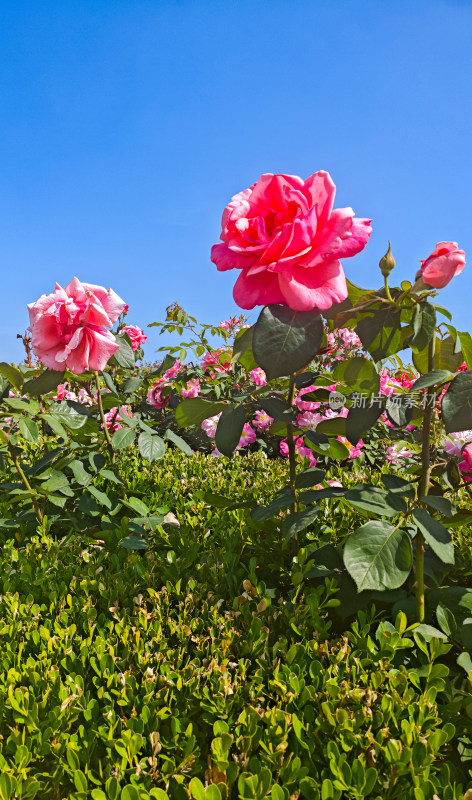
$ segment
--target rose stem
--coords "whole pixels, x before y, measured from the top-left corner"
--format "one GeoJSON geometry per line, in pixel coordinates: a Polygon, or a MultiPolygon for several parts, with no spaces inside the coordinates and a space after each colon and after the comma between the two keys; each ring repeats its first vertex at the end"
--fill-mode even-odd
{"type": "MultiPolygon", "coordinates": [[[[427,496],[429,489],[430,467],[430,446],[431,424],[434,410],[432,404],[433,394],[428,387],[425,397],[425,409],[423,421],[422,440],[422,449],[421,456],[422,470],[418,492],[419,497],[427,496]]],[[[418,532],[414,539],[416,551],[415,568],[416,598],[416,616],[419,623],[423,623],[425,616],[424,577],[424,537],[422,533],[418,532]]],[[[432,371],[434,367],[435,332],[428,346],[428,372],[432,371]]]]}

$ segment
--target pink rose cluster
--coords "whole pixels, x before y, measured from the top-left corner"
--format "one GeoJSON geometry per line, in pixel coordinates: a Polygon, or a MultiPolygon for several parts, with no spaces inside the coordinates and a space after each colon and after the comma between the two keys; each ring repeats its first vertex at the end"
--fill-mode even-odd
{"type": "MultiPolygon", "coordinates": [[[[245,423],[242,430],[240,439],[235,449],[236,451],[253,443],[257,438],[256,433],[249,423],[245,423]]],[[[209,438],[213,439],[215,438],[218,421],[221,415],[221,411],[220,413],[204,420],[201,424],[201,427],[209,438]]],[[[213,455],[221,455],[215,444],[213,445],[212,452],[213,455]]]]}
{"type": "Polygon", "coordinates": [[[113,290],[92,284],[82,283],[75,276],[64,289],[57,282],[53,293],[41,296],[36,302],[28,304],[32,348],[37,358],[47,367],[52,370],[63,371],[66,367],[76,374],[80,374],[88,370],[99,371],[104,369],[107,363],[119,346],[114,335],[109,329],[128,308],[124,302],[113,290]]]}
{"type": "Polygon", "coordinates": [[[362,343],[356,332],[346,328],[340,328],[327,334],[327,339],[328,345],[331,349],[331,351],[336,350],[341,350],[347,354],[353,351],[362,350],[362,343]]]}
{"type": "Polygon", "coordinates": [[[221,348],[215,350],[206,352],[202,358],[202,362],[201,363],[204,370],[213,373],[218,373],[223,374],[231,371],[231,354],[221,348]]]}
{"type": "Polygon", "coordinates": [[[110,411],[105,414],[105,422],[111,434],[124,427],[120,422],[124,422],[124,417],[132,418],[134,416],[129,405],[122,405],[120,408],[116,407],[111,408],[110,411]]]}
{"type": "Polygon", "coordinates": [[[121,328],[119,332],[120,334],[127,333],[130,338],[133,351],[136,351],[141,345],[145,343],[148,337],[144,333],[144,331],[137,326],[130,325],[126,325],[121,328]]]}
{"type": "Polygon", "coordinates": [[[263,174],[257,182],[234,196],[223,212],[221,242],[212,246],[211,259],[220,271],[236,268],[241,271],[232,292],[236,303],[244,310],[271,303],[282,303],[295,310],[329,309],[333,303],[344,301],[347,296],[347,285],[340,259],[353,256],[364,248],[371,234],[370,219],[356,218],[352,208],[333,209],[336,187],[328,171],[319,171],[304,181],[296,176],[281,174],[263,174]]]}
{"type": "Polygon", "coordinates": [[[147,393],[147,402],[158,410],[162,410],[168,405],[170,398],[170,393],[163,394],[165,388],[170,386],[173,380],[181,369],[181,365],[178,361],[173,366],[164,372],[163,374],[150,388],[147,393]]]}
{"type": "Polygon", "coordinates": [[[67,384],[58,384],[56,391],[55,400],[59,401],[66,399],[80,403],[83,405],[89,406],[93,405],[93,398],[88,393],[85,388],[81,388],[78,393],[78,394],[68,389],[67,384]]]}

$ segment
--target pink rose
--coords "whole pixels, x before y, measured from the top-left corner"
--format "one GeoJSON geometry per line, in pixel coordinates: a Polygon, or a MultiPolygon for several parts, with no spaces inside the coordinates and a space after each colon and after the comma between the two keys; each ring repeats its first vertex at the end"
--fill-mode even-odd
{"type": "Polygon", "coordinates": [[[257,437],[255,432],[249,423],[245,423],[242,430],[240,439],[236,449],[240,449],[242,447],[247,446],[252,443],[255,442],[257,437]]]}
{"type": "Polygon", "coordinates": [[[147,402],[154,407],[159,410],[165,409],[170,400],[170,394],[164,397],[163,395],[163,391],[166,385],[162,380],[157,382],[148,390],[147,397],[147,402]]]}
{"type": "Polygon", "coordinates": [[[274,419],[267,414],[264,410],[257,410],[255,413],[255,417],[252,421],[252,425],[256,428],[262,431],[267,430],[274,421],[274,419]]]}
{"type": "Polygon", "coordinates": [[[206,371],[211,370],[217,373],[222,373],[229,372],[231,369],[230,355],[226,353],[222,347],[213,351],[207,351],[202,358],[202,366],[206,371]],[[223,358],[223,364],[220,359],[223,358]]]}
{"type": "Polygon", "coordinates": [[[111,357],[119,347],[113,334],[108,330],[124,311],[125,303],[113,290],[86,283],[81,283],[75,276],[64,289],[56,283],[54,292],[40,297],[35,303],[28,304],[33,349],[38,359],[49,369],[61,371],[66,367],[76,374],[80,374],[88,370],[103,370],[111,357]]]}
{"type": "Polygon", "coordinates": [[[421,268],[416,275],[416,279],[422,278],[424,283],[435,288],[443,288],[457,275],[461,273],[465,265],[465,252],[459,249],[457,243],[453,242],[439,242],[431,255],[425,260],[421,262],[421,268]]]}
{"type": "Polygon", "coordinates": [[[140,345],[145,343],[148,337],[144,333],[138,326],[127,325],[121,328],[119,332],[120,334],[127,333],[130,338],[133,351],[136,351],[140,345]]]}
{"type": "Polygon", "coordinates": [[[218,421],[221,415],[221,412],[218,414],[208,418],[201,423],[201,427],[209,438],[215,438],[217,425],[218,425],[218,421]]]}
{"type": "Polygon", "coordinates": [[[120,409],[117,407],[113,407],[109,412],[105,414],[105,420],[107,427],[110,431],[111,434],[123,427],[120,423],[123,419],[123,416],[132,417],[134,416],[129,406],[123,405],[120,409]]]}
{"type": "Polygon", "coordinates": [[[212,247],[211,258],[219,270],[241,269],[233,291],[235,302],[245,310],[270,303],[282,303],[295,310],[328,309],[333,303],[343,301],[347,296],[346,280],[339,258],[354,256],[365,247],[371,232],[370,220],[355,218],[351,208],[333,210],[336,187],[328,172],[319,171],[304,181],[297,176],[264,174],[255,184],[234,196],[223,212],[221,241],[212,247]]]}
{"type": "Polygon", "coordinates": [[[254,384],[261,386],[266,385],[267,381],[266,374],[262,368],[258,367],[252,370],[251,370],[249,374],[254,384]]]}
{"type": "Polygon", "coordinates": [[[188,381],[185,388],[182,388],[181,393],[182,397],[187,398],[196,398],[199,394],[201,389],[200,384],[198,379],[192,379],[188,381]]]}

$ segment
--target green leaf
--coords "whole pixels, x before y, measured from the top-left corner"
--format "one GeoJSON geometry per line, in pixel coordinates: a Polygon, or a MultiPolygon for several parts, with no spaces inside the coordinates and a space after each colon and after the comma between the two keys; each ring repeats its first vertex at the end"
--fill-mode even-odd
{"type": "Polygon", "coordinates": [[[454,505],[450,499],[445,497],[434,495],[428,495],[420,498],[420,500],[434,509],[437,510],[446,517],[451,517],[456,514],[456,510],[454,505]]]}
{"type": "Polygon", "coordinates": [[[435,334],[436,324],[436,312],[433,306],[426,301],[422,301],[416,305],[413,320],[413,335],[408,338],[407,343],[414,351],[421,351],[425,349],[435,334]]]}
{"type": "Polygon", "coordinates": [[[147,461],[152,462],[161,459],[165,454],[165,444],[162,438],[155,434],[151,434],[146,431],[140,433],[138,440],[138,448],[140,453],[147,461]]]}
{"type": "Polygon", "coordinates": [[[394,394],[386,398],[385,409],[389,421],[394,427],[400,429],[406,427],[411,422],[414,413],[414,409],[411,404],[411,398],[405,395],[394,394]]]}
{"type": "Polygon", "coordinates": [[[472,369],[472,338],[469,332],[459,332],[460,339],[461,343],[461,348],[468,370],[472,369]]]}
{"type": "Polygon", "coordinates": [[[407,507],[405,502],[402,497],[384,490],[379,487],[366,484],[351,489],[346,492],[343,499],[352,507],[361,511],[382,516],[392,517],[400,513],[406,512],[407,507]]]}
{"type": "Polygon", "coordinates": [[[119,392],[115,385],[113,380],[111,376],[108,372],[104,371],[100,373],[101,380],[102,379],[106,386],[110,391],[113,396],[119,400],[122,400],[119,392]]]}
{"type": "MultiPolygon", "coordinates": [[[[455,354],[455,342],[452,336],[448,336],[443,339],[436,337],[435,346],[434,370],[445,370],[455,373],[464,360],[461,352],[455,354]]],[[[413,352],[413,363],[417,370],[422,374],[427,374],[429,371],[429,363],[428,348],[418,352],[413,352]]]]}
{"type": "Polygon", "coordinates": [[[120,800],[139,800],[140,795],[137,789],[133,785],[129,784],[123,788],[120,795],[120,800]]]}
{"type": "Polygon", "coordinates": [[[240,440],[245,421],[245,415],[244,408],[240,405],[230,405],[225,408],[222,413],[217,425],[215,437],[215,444],[219,451],[224,455],[231,457],[240,440]]]}
{"type": "Polygon", "coordinates": [[[17,398],[13,398],[5,397],[3,401],[8,407],[16,411],[23,411],[32,416],[40,412],[41,408],[39,403],[37,401],[33,400],[17,398]]]}
{"type": "Polygon", "coordinates": [[[449,531],[439,522],[430,516],[429,512],[425,509],[414,509],[412,515],[417,526],[423,535],[425,540],[440,560],[447,564],[454,564],[454,548],[449,531]]]}
{"type": "Polygon", "coordinates": [[[432,371],[419,377],[412,386],[410,391],[412,392],[431,387],[431,386],[439,384],[454,377],[450,371],[446,370],[432,370],[432,371]]]}
{"type": "Polygon", "coordinates": [[[466,674],[469,675],[472,671],[472,657],[470,653],[466,652],[462,652],[456,659],[456,663],[465,670],[466,674]]]}
{"type": "Polygon", "coordinates": [[[381,360],[397,352],[405,347],[404,338],[405,334],[401,329],[401,310],[389,305],[383,305],[378,310],[370,310],[358,321],[357,332],[362,342],[363,347],[370,353],[376,362],[381,360]]]}
{"type": "Polygon", "coordinates": [[[194,777],[190,782],[189,787],[190,792],[192,797],[196,800],[207,800],[205,791],[204,787],[202,783],[198,778],[194,777]]]}
{"type": "Polygon", "coordinates": [[[57,388],[64,378],[65,371],[44,370],[38,377],[26,382],[23,387],[23,392],[30,395],[39,396],[47,394],[57,388]]]}
{"type": "Polygon", "coordinates": [[[86,792],[88,788],[88,782],[86,777],[84,773],[80,770],[75,770],[73,778],[75,787],[78,791],[82,792],[86,792]]]}
{"type": "Polygon", "coordinates": [[[92,477],[85,469],[82,461],[75,459],[67,465],[72,472],[77,482],[84,486],[88,484],[92,479],[92,477]]]}
{"type": "Polygon", "coordinates": [[[317,425],[316,432],[330,436],[346,436],[346,419],[341,416],[324,420],[317,425]]]}
{"type": "Polygon", "coordinates": [[[404,583],[411,569],[413,561],[411,539],[407,532],[396,528],[384,520],[367,522],[348,537],[344,551],[344,563],[349,573],[356,583],[359,592],[368,589],[380,591],[398,588],[404,583]]]}
{"type": "Polygon", "coordinates": [[[390,474],[382,474],[381,479],[385,486],[386,486],[390,493],[400,495],[414,500],[415,494],[415,487],[408,481],[396,475],[390,474]]]}
{"type": "Polygon", "coordinates": [[[453,614],[452,611],[442,604],[440,603],[436,609],[436,614],[439,625],[441,629],[448,637],[453,634],[457,627],[457,623],[453,614]]]}
{"type": "Polygon", "coordinates": [[[243,329],[238,333],[234,342],[231,363],[239,362],[248,373],[258,366],[254,358],[252,347],[253,326],[249,327],[251,328],[243,329]]]}
{"type": "Polygon", "coordinates": [[[138,390],[143,382],[143,377],[134,376],[127,379],[124,385],[123,390],[123,394],[129,394],[133,393],[138,390]]]}
{"type": "Polygon", "coordinates": [[[87,488],[88,492],[90,492],[100,505],[105,506],[108,510],[112,510],[112,502],[105,493],[99,490],[93,485],[89,485],[87,488]]]}
{"type": "Polygon", "coordinates": [[[142,517],[147,517],[149,514],[149,509],[147,505],[140,499],[136,497],[132,496],[126,500],[121,501],[125,506],[129,508],[133,511],[138,515],[142,517]]]}
{"type": "Polygon", "coordinates": [[[52,430],[55,433],[66,441],[68,440],[68,434],[66,430],[60,421],[55,417],[51,414],[40,414],[41,417],[47,424],[52,430]]]}
{"type": "Polygon", "coordinates": [[[256,362],[265,370],[268,380],[295,373],[310,363],[320,348],[323,336],[323,323],[321,315],[313,311],[294,311],[287,306],[270,304],[263,308],[254,327],[253,336],[253,351],[256,362]]]}
{"type": "Polygon", "coordinates": [[[325,479],[326,471],[315,467],[311,467],[298,473],[295,480],[295,485],[297,489],[304,489],[318,484],[325,479]]]}
{"type": "Polygon", "coordinates": [[[175,419],[179,426],[183,427],[196,425],[200,425],[204,420],[221,412],[228,406],[228,403],[207,401],[201,398],[184,398],[175,411],[175,419]]]}
{"type": "Polygon", "coordinates": [[[4,376],[15,388],[19,389],[22,387],[24,379],[22,374],[18,368],[5,362],[0,362],[0,375],[4,376]]]}
{"type": "Polygon", "coordinates": [[[19,422],[19,427],[22,434],[25,440],[29,442],[37,443],[39,440],[39,436],[40,434],[39,429],[35,421],[28,417],[20,417],[19,422]]]}
{"type": "Polygon", "coordinates": [[[58,421],[69,430],[78,430],[84,426],[89,419],[89,414],[84,408],[84,407],[71,401],[63,400],[65,401],[50,404],[50,412],[54,417],[58,421]]]}
{"type": "Polygon", "coordinates": [[[443,397],[441,403],[443,419],[447,433],[469,430],[472,426],[472,371],[466,371],[460,373],[452,380],[446,393],[443,397]]]}
{"type": "Polygon", "coordinates": [[[281,399],[272,397],[259,399],[259,404],[264,411],[275,420],[285,423],[295,421],[295,414],[291,405],[281,399]]]}
{"type": "Polygon", "coordinates": [[[111,440],[113,448],[116,451],[126,448],[133,444],[135,436],[135,431],[131,430],[133,429],[126,428],[119,429],[112,435],[111,440]]]}
{"type": "Polygon", "coordinates": [[[119,476],[118,476],[112,471],[108,469],[100,469],[100,475],[106,479],[116,483],[119,484],[123,484],[123,482],[119,476]]]}
{"type": "Polygon", "coordinates": [[[377,394],[380,387],[380,378],[372,361],[364,357],[358,356],[338,363],[335,368],[333,374],[333,383],[345,383],[352,391],[356,391],[366,395],[377,394]]]}
{"type": "Polygon", "coordinates": [[[165,431],[164,438],[170,441],[184,453],[189,456],[193,456],[193,451],[191,447],[179,436],[170,428],[165,431]]]}
{"type": "Polygon", "coordinates": [[[286,517],[282,525],[282,533],[286,539],[292,538],[294,536],[299,532],[307,528],[318,515],[320,511],[320,507],[311,507],[303,511],[290,514],[286,517]]]}
{"type": "Polygon", "coordinates": [[[372,406],[366,406],[365,408],[352,406],[349,410],[348,415],[345,420],[346,437],[351,444],[356,445],[359,440],[375,425],[383,410],[383,408],[377,404],[372,404],[372,406]]]}
{"type": "Polygon", "coordinates": [[[135,365],[135,357],[131,345],[125,335],[118,335],[116,338],[116,342],[119,346],[118,350],[114,353],[113,357],[118,365],[126,369],[134,369],[135,365]]]}

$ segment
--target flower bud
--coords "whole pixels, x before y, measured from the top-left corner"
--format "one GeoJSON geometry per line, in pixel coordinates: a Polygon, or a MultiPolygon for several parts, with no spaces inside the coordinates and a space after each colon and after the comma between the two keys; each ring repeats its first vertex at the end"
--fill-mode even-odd
{"type": "Polygon", "coordinates": [[[384,277],[388,277],[388,276],[393,269],[395,267],[396,263],[391,251],[391,245],[389,241],[389,245],[387,253],[383,256],[379,263],[379,265],[381,272],[384,277]]]}

